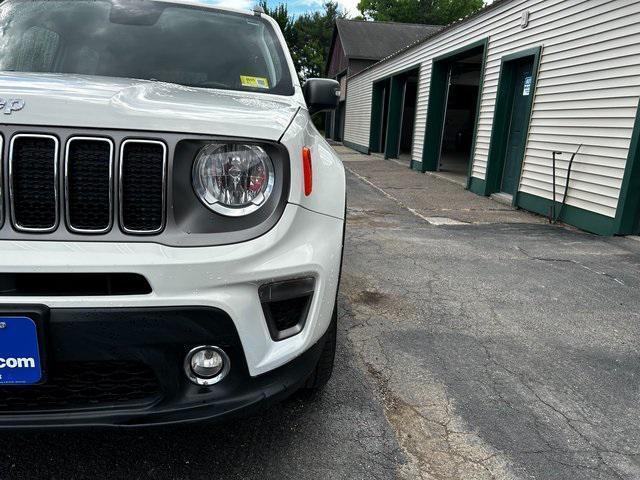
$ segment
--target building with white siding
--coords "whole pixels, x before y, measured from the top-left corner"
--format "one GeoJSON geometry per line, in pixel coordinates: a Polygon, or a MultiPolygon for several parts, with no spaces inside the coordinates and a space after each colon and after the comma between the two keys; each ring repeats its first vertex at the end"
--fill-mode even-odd
{"type": "Polygon", "coordinates": [[[420,171],[440,171],[464,178],[468,189],[480,195],[500,195],[518,207],[547,216],[554,212],[560,220],[591,232],[606,235],[640,233],[640,0],[497,0],[494,4],[390,56],[350,77],[347,82],[344,144],[364,152],[382,152],[386,158],[406,158],[409,166],[420,171]],[[554,170],[553,153],[557,152],[554,170]]]}

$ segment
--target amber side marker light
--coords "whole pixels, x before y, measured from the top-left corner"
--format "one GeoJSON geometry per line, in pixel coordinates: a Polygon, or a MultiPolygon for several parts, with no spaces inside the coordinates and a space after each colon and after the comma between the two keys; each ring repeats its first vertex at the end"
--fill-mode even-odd
{"type": "Polygon", "coordinates": [[[308,147],[304,147],[302,153],[303,162],[304,182],[304,190],[305,196],[310,196],[312,192],[313,186],[313,177],[312,166],[311,151],[308,147]]]}

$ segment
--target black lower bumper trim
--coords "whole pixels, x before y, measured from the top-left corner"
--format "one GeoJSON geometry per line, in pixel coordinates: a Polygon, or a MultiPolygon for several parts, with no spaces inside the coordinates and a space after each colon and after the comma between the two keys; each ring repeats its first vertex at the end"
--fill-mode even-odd
{"type": "MultiPolygon", "coordinates": [[[[324,343],[324,338],[297,359],[275,370],[257,377],[250,377],[240,341],[235,326],[226,313],[212,308],[98,309],[50,309],[40,306],[31,308],[42,313],[47,369],[51,378],[59,377],[65,365],[90,363],[94,365],[124,362],[143,364],[155,375],[159,391],[149,402],[121,403],[116,399],[80,408],[71,404],[49,405],[46,410],[36,405],[22,411],[3,411],[0,400],[0,429],[58,428],[81,427],[134,427],[217,420],[253,411],[292,394],[303,384],[315,368],[324,343]],[[184,357],[194,346],[210,344],[222,347],[231,359],[231,371],[223,381],[211,387],[197,386],[188,381],[182,369],[184,357]]],[[[19,307],[27,311],[26,307],[0,306],[0,315],[5,311],[17,312],[19,307]]],[[[46,388],[46,383],[41,386],[20,388],[46,388]]]]}

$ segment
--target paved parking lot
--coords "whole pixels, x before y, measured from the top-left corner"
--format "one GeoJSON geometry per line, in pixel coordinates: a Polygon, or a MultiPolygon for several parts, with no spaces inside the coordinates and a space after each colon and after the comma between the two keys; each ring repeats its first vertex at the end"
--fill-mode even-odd
{"type": "Polygon", "coordinates": [[[559,226],[548,226],[543,219],[474,195],[447,181],[409,171],[397,163],[369,158],[340,149],[349,171],[349,219],[343,283],[340,297],[341,313],[337,371],[325,394],[309,400],[298,396],[258,416],[229,424],[155,431],[3,434],[0,440],[0,479],[46,478],[259,479],[594,479],[640,479],[640,242],[628,239],[604,239],[559,226]]]}
{"type": "Polygon", "coordinates": [[[558,226],[547,225],[538,217],[512,210],[466,192],[451,192],[452,201],[437,201],[440,189],[456,188],[433,178],[405,172],[401,178],[393,162],[348,162],[349,169],[363,180],[351,183],[350,238],[343,295],[348,301],[349,341],[381,393],[386,413],[408,458],[399,471],[409,478],[640,479],[639,357],[640,323],[640,244],[630,239],[604,239],[558,226]],[[473,223],[450,226],[431,226],[421,218],[449,218],[473,223]],[[420,193],[412,188],[417,180],[425,186],[420,193]],[[436,195],[430,195],[429,186],[436,181],[436,195]],[[399,204],[414,207],[413,214],[399,204]],[[409,189],[397,188],[405,180],[409,189]]]}

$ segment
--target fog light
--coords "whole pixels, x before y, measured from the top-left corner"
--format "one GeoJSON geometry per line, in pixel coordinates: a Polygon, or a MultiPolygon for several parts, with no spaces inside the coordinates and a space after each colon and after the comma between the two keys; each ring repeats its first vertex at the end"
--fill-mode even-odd
{"type": "Polygon", "coordinates": [[[218,347],[212,346],[201,346],[195,348],[188,353],[185,359],[184,367],[186,375],[194,384],[207,386],[213,385],[219,382],[226,376],[230,369],[230,362],[228,357],[224,351],[218,347]]]}

